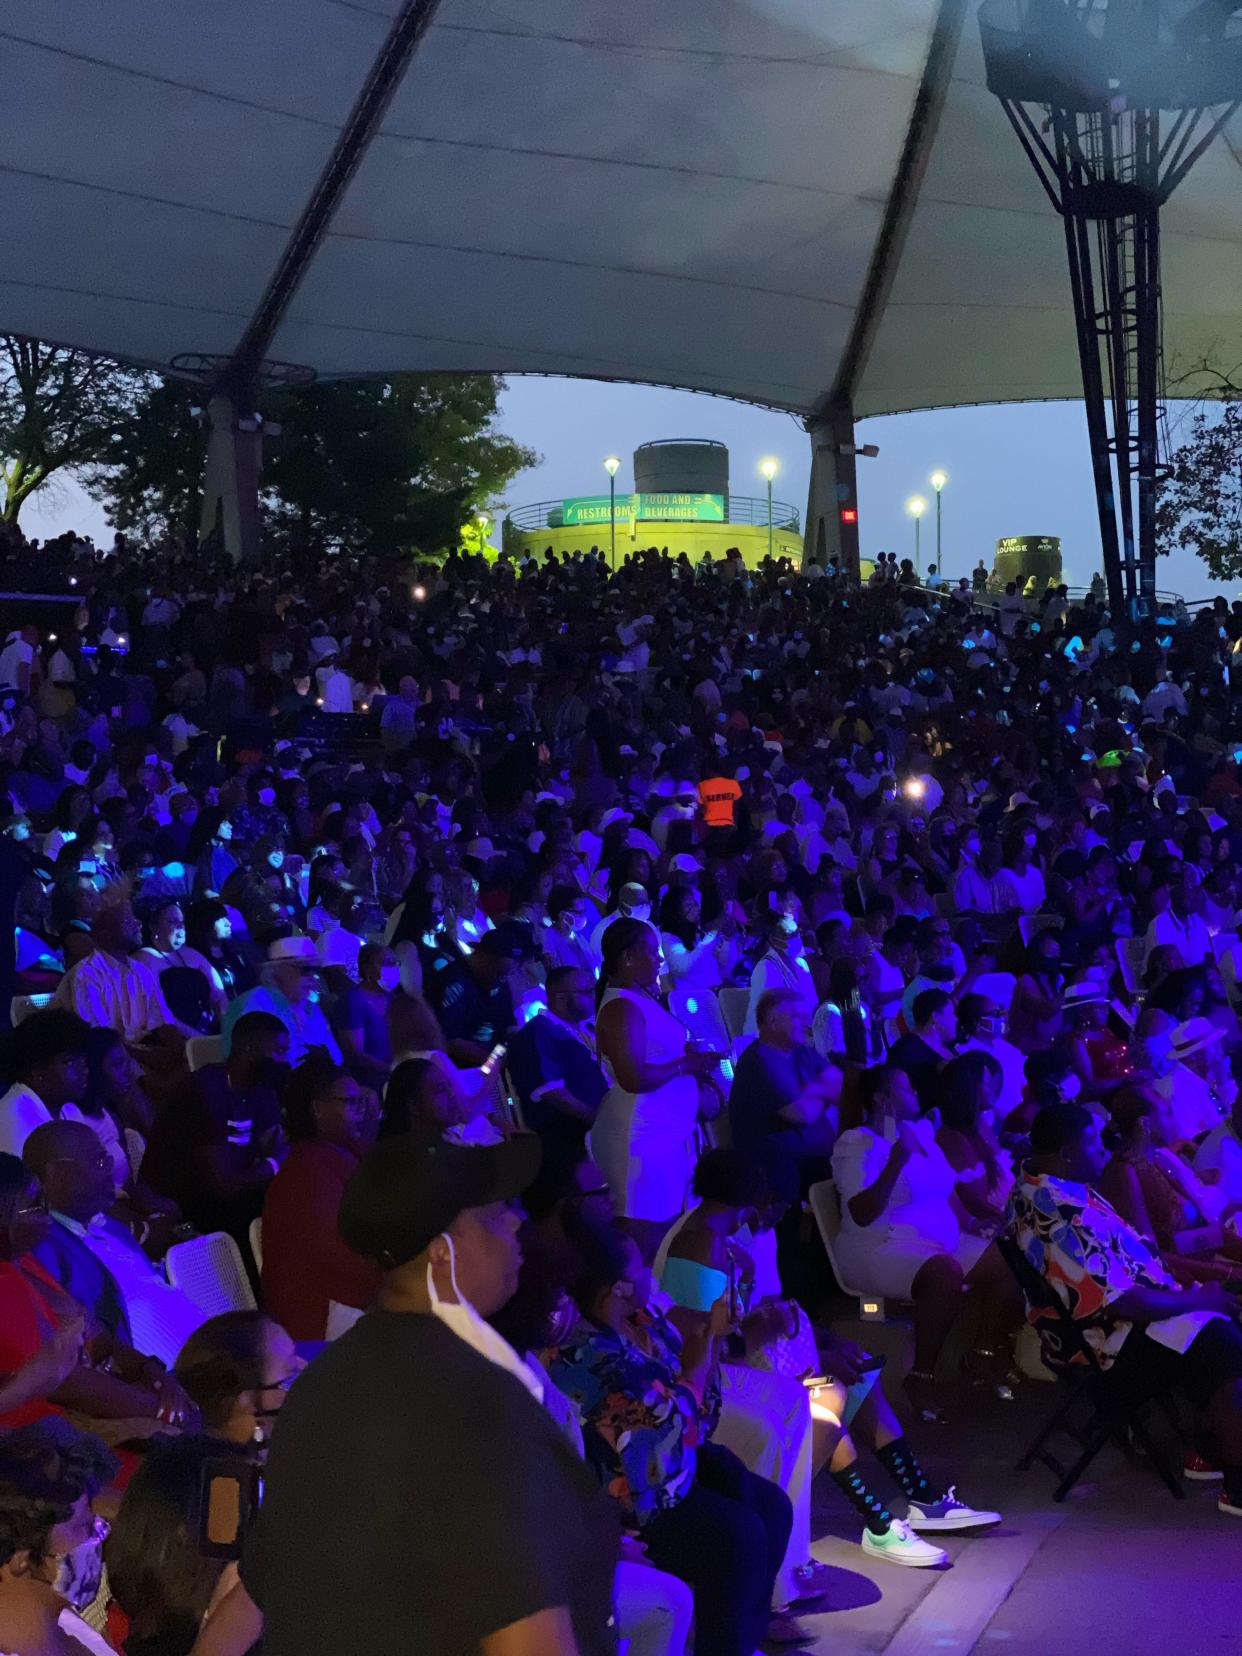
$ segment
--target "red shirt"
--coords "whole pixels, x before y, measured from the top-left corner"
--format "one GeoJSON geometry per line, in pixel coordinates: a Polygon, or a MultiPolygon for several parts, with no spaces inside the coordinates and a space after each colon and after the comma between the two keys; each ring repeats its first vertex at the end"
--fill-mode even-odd
{"type": "Polygon", "coordinates": [[[338,1212],[344,1188],[357,1163],[356,1155],[342,1147],[319,1141],[297,1141],[268,1189],[262,1216],[262,1284],[265,1307],[295,1341],[324,1339],[330,1300],[361,1309],[368,1305],[378,1285],[379,1271],[347,1247],[337,1231],[338,1212]]]}

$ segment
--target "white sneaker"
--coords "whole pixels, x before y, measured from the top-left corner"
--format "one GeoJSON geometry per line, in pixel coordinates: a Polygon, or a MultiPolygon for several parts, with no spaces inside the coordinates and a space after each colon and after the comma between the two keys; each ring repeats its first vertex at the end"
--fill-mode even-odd
{"type": "Polygon", "coordinates": [[[949,1531],[988,1527],[1001,1522],[1001,1514],[994,1511],[976,1510],[956,1498],[955,1486],[951,1486],[945,1495],[936,1503],[922,1503],[910,1502],[906,1520],[911,1529],[921,1532],[949,1531]]]}
{"type": "Polygon", "coordinates": [[[888,1562],[916,1568],[931,1568],[948,1562],[947,1552],[917,1537],[908,1524],[900,1519],[893,1519],[887,1531],[881,1536],[868,1529],[864,1530],[861,1544],[863,1552],[870,1556],[888,1562]]]}

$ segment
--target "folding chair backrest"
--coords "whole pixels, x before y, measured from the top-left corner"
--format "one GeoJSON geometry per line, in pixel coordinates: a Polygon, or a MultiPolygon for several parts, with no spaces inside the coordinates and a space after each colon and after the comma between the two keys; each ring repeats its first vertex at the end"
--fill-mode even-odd
{"type": "Polygon", "coordinates": [[[1016,985],[1016,977],[1014,973],[1000,972],[982,974],[973,981],[972,992],[995,1002],[1006,1012],[1010,1010],[1016,985]]]}
{"type": "Polygon", "coordinates": [[[839,1264],[835,1243],[840,1231],[842,1219],[839,1195],[832,1180],[824,1180],[810,1186],[807,1199],[834,1274],[843,1292],[859,1300],[862,1320],[883,1321],[885,1316],[883,1299],[852,1286],[846,1279],[839,1264]]]}
{"type": "Polygon", "coordinates": [[[1028,946],[1034,937],[1047,930],[1059,930],[1065,925],[1065,916],[1052,912],[1021,916],[1019,920],[1019,932],[1024,946],[1028,946]]]}
{"type": "Polygon", "coordinates": [[[175,1245],[168,1250],[165,1263],[169,1282],[186,1293],[207,1318],[232,1310],[257,1309],[257,1304],[236,1243],[231,1236],[217,1231],[175,1245]]]}
{"type": "Polygon", "coordinates": [[[1117,938],[1116,953],[1123,980],[1127,990],[1133,997],[1138,998],[1143,993],[1141,980],[1146,954],[1146,946],[1144,937],[1117,938]]]}
{"type": "Polygon", "coordinates": [[[193,1072],[210,1064],[222,1062],[224,1058],[224,1051],[222,1038],[218,1036],[206,1035],[190,1037],[186,1043],[186,1057],[189,1070],[193,1072]]]}
{"type": "Polygon", "coordinates": [[[53,997],[51,991],[34,994],[13,996],[10,1002],[10,1023],[15,1027],[37,1011],[45,1009],[51,1004],[53,997]]]}
{"type": "Polygon", "coordinates": [[[717,992],[719,1009],[726,1029],[731,1039],[736,1040],[742,1035],[750,1000],[750,989],[742,986],[724,986],[717,992]]]}
{"type": "Polygon", "coordinates": [[[1055,1372],[1080,1359],[1098,1371],[1099,1365],[1094,1351],[1085,1338],[1083,1329],[1054,1289],[1027,1259],[1012,1232],[1003,1232],[995,1238],[997,1249],[1018,1285],[1029,1308],[1043,1310],[1051,1314],[1033,1324],[1038,1335],[1045,1364],[1055,1372]]]}
{"type": "Polygon", "coordinates": [[[685,1027],[692,1038],[702,1041],[715,1050],[728,1053],[731,1043],[731,1037],[715,993],[709,990],[673,990],[668,997],[669,1010],[685,1027]]]}

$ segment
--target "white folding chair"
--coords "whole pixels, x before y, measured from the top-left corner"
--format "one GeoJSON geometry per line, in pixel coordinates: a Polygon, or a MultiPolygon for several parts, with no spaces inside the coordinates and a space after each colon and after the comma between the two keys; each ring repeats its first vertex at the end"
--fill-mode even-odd
{"type": "Polygon", "coordinates": [[[1016,985],[1016,974],[1002,972],[980,974],[971,987],[971,992],[977,994],[995,1002],[1006,1012],[1010,1009],[1016,985]]]}
{"type": "Polygon", "coordinates": [[[325,1337],[330,1343],[349,1330],[364,1313],[357,1308],[346,1305],[330,1300],[326,1324],[325,1337]]]}
{"type": "Polygon", "coordinates": [[[14,1027],[23,1022],[35,1012],[45,1009],[51,1004],[53,997],[51,991],[35,994],[13,996],[10,1002],[10,1021],[14,1027]]]}
{"type": "Polygon", "coordinates": [[[252,1255],[257,1268],[261,1273],[262,1267],[262,1216],[256,1216],[251,1222],[248,1228],[248,1239],[252,1255]]]}
{"type": "Polygon", "coordinates": [[[717,992],[718,1005],[722,1019],[731,1041],[736,1041],[742,1036],[750,999],[750,989],[744,986],[723,986],[717,992]]]}
{"type": "Polygon", "coordinates": [[[193,1072],[210,1064],[222,1062],[224,1058],[223,1039],[219,1036],[206,1035],[189,1037],[186,1042],[186,1056],[189,1069],[193,1072]]]}
{"type": "Polygon", "coordinates": [[[237,1245],[231,1236],[218,1231],[170,1246],[165,1259],[166,1272],[171,1285],[180,1289],[195,1303],[207,1318],[232,1310],[257,1309],[257,1303],[237,1245]]]}
{"type": "Polygon", "coordinates": [[[1116,939],[1116,953],[1123,981],[1128,992],[1135,1000],[1142,997],[1142,976],[1146,954],[1145,937],[1124,937],[1116,939]]]}
{"type": "Polygon", "coordinates": [[[139,1180],[142,1161],[145,1154],[146,1142],[142,1134],[136,1128],[128,1127],[124,1129],[124,1140],[127,1158],[133,1179],[139,1180]]]}
{"type": "Polygon", "coordinates": [[[718,1051],[729,1052],[731,1037],[716,994],[710,990],[673,990],[668,997],[669,1011],[684,1025],[691,1037],[718,1051]]]}
{"type": "Polygon", "coordinates": [[[1020,936],[1024,946],[1028,946],[1034,937],[1045,931],[1063,929],[1066,917],[1056,913],[1048,912],[1021,916],[1018,923],[1020,936]]]}
{"type": "Polygon", "coordinates": [[[843,1292],[859,1300],[859,1313],[862,1320],[882,1322],[886,1320],[884,1298],[860,1290],[848,1284],[839,1264],[834,1244],[841,1228],[841,1214],[839,1198],[833,1180],[825,1180],[812,1185],[808,1192],[808,1200],[833,1271],[843,1292]]]}

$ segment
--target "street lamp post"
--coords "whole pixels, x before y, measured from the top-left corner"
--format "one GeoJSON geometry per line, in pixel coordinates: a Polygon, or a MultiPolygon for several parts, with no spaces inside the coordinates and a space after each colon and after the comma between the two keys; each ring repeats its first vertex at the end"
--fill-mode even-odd
{"type": "Polygon", "coordinates": [[[769,458],[762,461],[759,468],[767,483],[767,517],[768,539],[768,558],[771,559],[773,550],[773,505],[772,488],[773,480],[779,469],[778,461],[769,458]]]}
{"type": "Polygon", "coordinates": [[[936,563],[937,571],[943,581],[944,575],[941,542],[941,492],[948,480],[948,474],[942,470],[937,470],[930,475],[930,482],[935,492],[936,510],[936,563]]]}
{"type": "Polygon", "coordinates": [[[916,495],[907,502],[907,509],[914,518],[915,528],[915,572],[917,578],[920,573],[920,533],[921,517],[926,509],[926,500],[916,495]]]}
{"type": "Polygon", "coordinates": [[[610,481],[610,569],[615,573],[615,476],[621,462],[616,456],[610,456],[605,460],[604,465],[609,475],[610,481]]]}

